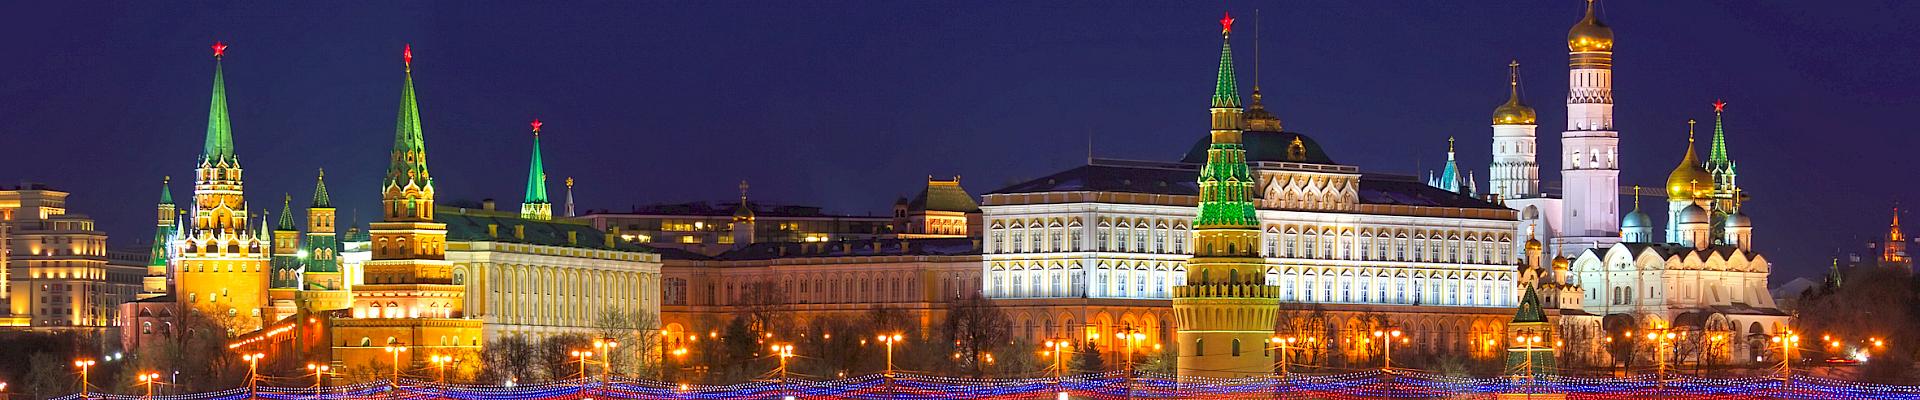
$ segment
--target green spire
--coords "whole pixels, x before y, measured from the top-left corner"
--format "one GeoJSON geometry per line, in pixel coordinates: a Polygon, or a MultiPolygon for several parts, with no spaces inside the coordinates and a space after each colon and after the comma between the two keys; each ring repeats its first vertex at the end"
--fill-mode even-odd
{"type": "Polygon", "coordinates": [[[542,123],[536,119],[530,124],[533,128],[533,140],[532,153],[525,195],[524,203],[549,203],[547,192],[546,176],[543,164],[540,145],[540,127],[542,123]]]}
{"type": "Polygon", "coordinates": [[[1532,285],[1527,285],[1521,302],[1512,321],[1514,323],[1543,323],[1548,322],[1541,305],[1539,297],[1537,293],[1532,285]]]}
{"type": "Polygon", "coordinates": [[[212,164],[217,164],[221,161],[234,162],[234,149],[225,93],[223,73],[220,58],[223,54],[225,48],[223,44],[216,43],[214,47],[216,51],[216,67],[209,110],[206,135],[202,158],[212,164]]]}
{"type": "Polygon", "coordinates": [[[1730,162],[1725,141],[1722,116],[1724,109],[1725,101],[1716,101],[1714,105],[1715,119],[1715,123],[1711,147],[1709,163],[1709,169],[1716,170],[1724,170],[1730,168],[1730,162]]]}
{"type": "Polygon", "coordinates": [[[320,169],[316,182],[312,202],[309,208],[332,208],[329,195],[324,182],[324,169],[320,169]]]}
{"type": "Polygon", "coordinates": [[[1257,226],[1251,195],[1254,183],[1245,160],[1245,149],[1241,142],[1242,128],[1242,111],[1231,56],[1231,50],[1226,40],[1231,28],[1232,18],[1228,15],[1221,20],[1223,41],[1218,79],[1211,103],[1212,122],[1207,162],[1200,173],[1198,180],[1200,188],[1200,210],[1195,222],[1197,227],[1248,227],[1257,226]]]}
{"type": "Polygon", "coordinates": [[[1212,98],[1212,107],[1241,107],[1237,86],[1237,81],[1232,63],[1232,53],[1229,40],[1225,40],[1228,36],[1232,19],[1228,16],[1223,18],[1222,22],[1223,28],[1223,43],[1220,58],[1216,85],[1212,98]]]}
{"type": "Polygon", "coordinates": [[[290,194],[283,194],[283,205],[281,213],[277,221],[277,226],[278,230],[290,231],[295,230],[294,223],[290,209],[290,202],[291,198],[290,194]]]}
{"type": "Polygon", "coordinates": [[[170,205],[174,203],[174,201],[170,189],[170,176],[163,178],[162,192],[159,204],[170,205]]]}
{"type": "Polygon", "coordinates": [[[404,52],[407,66],[396,125],[396,130],[391,162],[386,180],[387,185],[404,187],[410,184],[422,188],[430,186],[432,181],[427,169],[425,147],[410,69],[411,52],[410,44],[404,52]]]}

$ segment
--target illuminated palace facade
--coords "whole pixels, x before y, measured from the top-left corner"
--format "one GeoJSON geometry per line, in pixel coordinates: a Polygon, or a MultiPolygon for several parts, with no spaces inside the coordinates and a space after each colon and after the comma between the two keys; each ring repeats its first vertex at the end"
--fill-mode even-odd
{"type": "Polygon", "coordinates": [[[1374,329],[1390,326],[1412,334],[1404,351],[1498,356],[1518,298],[1515,212],[1502,206],[1427,185],[1412,177],[1362,172],[1357,166],[1339,164],[1308,135],[1282,130],[1280,120],[1265,108],[1259,88],[1253,88],[1251,104],[1241,108],[1229,49],[1223,48],[1213,107],[1213,133],[1200,137],[1181,160],[1166,162],[1103,160],[987,193],[982,202],[985,243],[981,269],[985,294],[1012,308],[1015,335],[1034,342],[1054,338],[1092,341],[1105,351],[1122,351],[1131,344],[1116,339],[1125,328],[1146,333],[1148,340],[1130,345],[1138,350],[1181,345],[1182,373],[1213,374],[1271,362],[1259,342],[1274,333],[1315,338],[1328,352],[1358,359],[1380,348],[1365,339],[1374,329]],[[1217,272],[1195,271],[1196,253],[1207,253],[1203,208],[1208,183],[1246,185],[1244,199],[1212,199],[1244,204],[1247,221],[1222,225],[1249,237],[1215,244],[1217,272]],[[1273,321],[1242,322],[1200,318],[1201,326],[1183,324],[1175,315],[1185,301],[1195,304],[1242,304],[1228,308],[1273,315],[1273,321]],[[1224,330],[1256,333],[1200,343],[1203,338],[1174,343],[1175,331],[1214,332],[1224,330]],[[1231,299],[1202,294],[1202,287],[1247,288],[1231,299]],[[1221,168],[1244,171],[1224,177],[1204,175],[1221,168]],[[1188,365],[1189,356],[1215,358],[1209,361],[1188,365]]]}
{"type": "Polygon", "coordinates": [[[120,323],[114,312],[115,305],[134,299],[140,291],[141,266],[114,262],[108,249],[106,233],[96,229],[94,221],[86,215],[67,212],[68,193],[38,183],[22,183],[18,186],[0,187],[0,294],[5,296],[6,310],[0,316],[0,327],[71,330],[95,333],[120,323]]]}
{"type": "MultiPolygon", "coordinates": [[[[626,243],[584,221],[553,217],[546,196],[546,180],[536,134],[526,199],[520,213],[435,203],[435,182],[426,164],[427,152],[414,92],[410,48],[394,143],[382,189],[381,217],[366,228],[339,229],[323,173],[316,181],[305,224],[298,224],[291,196],[284,196],[277,225],[266,225],[266,215],[248,212],[227,116],[224,82],[217,66],[206,146],[197,171],[193,205],[184,220],[171,220],[173,202],[163,197],[156,237],[168,239],[155,247],[141,299],[122,305],[121,317],[144,328],[123,330],[122,342],[133,348],[172,337],[185,309],[199,310],[228,325],[235,335],[230,346],[240,351],[268,353],[269,362],[295,368],[315,361],[349,369],[391,365],[390,345],[409,348],[400,361],[418,367],[437,354],[455,357],[452,367],[477,368],[477,353],[487,341],[506,335],[542,336],[595,331],[603,313],[644,314],[657,318],[660,291],[659,256],[644,246],[626,243]]],[[[215,45],[217,57],[226,47],[215,45]]]]}

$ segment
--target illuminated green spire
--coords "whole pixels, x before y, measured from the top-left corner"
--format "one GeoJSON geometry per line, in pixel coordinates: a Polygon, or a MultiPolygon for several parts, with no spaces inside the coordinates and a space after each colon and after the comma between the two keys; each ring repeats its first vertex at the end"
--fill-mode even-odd
{"type": "Polygon", "coordinates": [[[1710,152],[1709,165],[1709,170],[1724,170],[1730,168],[1730,161],[1725,141],[1722,116],[1724,109],[1725,102],[1717,100],[1714,104],[1715,119],[1715,123],[1710,152]]]}
{"type": "Polygon", "coordinates": [[[398,187],[414,186],[423,188],[431,186],[432,181],[427,167],[424,141],[410,68],[411,53],[409,45],[404,53],[407,65],[396,125],[395,139],[386,181],[387,185],[398,187]]]}
{"type": "Polygon", "coordinates": [[[1525,285],[1525,290],[1520,304],[1517,308],[1515,316],[1511,322],[1518,323],[1543,323],[1548,322],[1542,308],[1540,298],[1532,285],[1525,285]]]}
{"type": "Polygon", "coordinates": [[[290,194],[283,194],[283,207],[277,222],[277,230],[288,231],[295,230],[293,215],[290,211],[290,202],[291,198],[290,194]]]}
{"type": "Polygon", "coordinates": [[[165,177],[163,181],[161,199],[157,206],[157,227],[151,250],[149,267],[164,267],[168,265],[169,257],[168,249],[174,235],[175,227],[176,208],[170,192],[170,177],[165,177]]]}
{"type": "Polygon", "coordinates": [[[217,43],[213,47],[215,51],[216,64],[209,110],[206,134],[202,158],[212,164],[217,164],[223,160],[231,164],[235,162],[233,141],[224,86],[223,69],[220,62],[226,48],[225,44],[217,43]]]}
{"type": "Polygon", "coordinates": [[[541,155],[540,138],[540,130],[541,122],[536,119],[531,124],[533,128],[533,145],[524,203],[549,203],[547,192],[546,176],[541,155]]]}
{"type": "Polygon", "coordinates": [[[170,189],[170,177],[164,177],[163,182],[160,203],[164,205],[173,205],[174,201],[170,189]]]}
{"type": "Polygon", "coordinates": [[[321,169],[316,180],[316,185],[314,191],[312,202],[309,208],[332,208],[330,201],[330,197],[324,183],[324,169],[321,169]]]}
{"type": "Polygon", "coordinates": [[[1241,138],[1243,121],[1228,38],[1232,20],[1229,15],[1221,20],[1223,39],[1222,52],[1216,86],[1211,101],[1212,122],[1207,162],[1201,172],[1198,181],[1200,188],[1200,212],[1195,222],[1198,227],[1249,227],[1257,225],[1251,196],[1253,181],[1247,164],[1241,138]]]}

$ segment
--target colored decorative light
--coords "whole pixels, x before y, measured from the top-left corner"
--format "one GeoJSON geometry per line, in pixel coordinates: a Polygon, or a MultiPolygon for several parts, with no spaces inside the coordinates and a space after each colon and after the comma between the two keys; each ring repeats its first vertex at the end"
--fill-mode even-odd
{"type": "Polygon", "coordinates": [[[406,44],[403,49],[403,61],[406,66],[410,68],[411,62],[413,55],[410,48],[410,44],[406,44]]]}
{"type": "Polygon", "coordinates": [[[216,41],[216,43],[211,46],[214,56],[217,58],[223,57],[224,53],[228,46],[221,42],[216,41]]]}
{"type": "Polygon", "coordinates": [[[1231,33],[1231,26],[1234,20],[1230,15],[1230,12],[1223,14],[1223,17],[1220,21],[1222,28],[1222,33],[1223,35],[1231,33]]]}
{"type": "Polygon", "coordinates": [[[537,134],[541,131],[541,127],[543,124],[539,119],[535,119],[530,123],[533,133],[537,134]]]}

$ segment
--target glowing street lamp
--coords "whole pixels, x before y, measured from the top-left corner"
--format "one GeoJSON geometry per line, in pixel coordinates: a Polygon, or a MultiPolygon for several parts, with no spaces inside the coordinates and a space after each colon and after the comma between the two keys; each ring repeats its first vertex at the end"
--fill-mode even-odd
{"type": "Polygon", "coordinates": [[[1293,344],[1298,342],[1299,338],[1292,336],[1283,337],[1279,336],[1273,336],[1268,340],[1272,345],[1268,348],[1277,350],[1280,356],[1279,369],[1280,376],[1285,379],[1289,374],[1289,362],[1288,358],[1293,344]]]}
{"type": "Polygon", "coordinates": [[[392,380],[391,385],[397,389],[399,383],[400,359],[401,354],[408,350],[408,346],[395,344],[396,345],[389,345],[384,347],[384,351],[390,353],[392,358],[392,380]]]}
{"type": "Polygon", "coordinates": [[[152,384],[158,380],[159,374],[150,372],[148,373],[142,373],[136,376],[139,383],[145,386],[145,394],[143,399],[151,399],[153,395],[152,390],[152,384]]]}
{"type": "Polygon", "coordinates": [[[1063,338],[1048,340],[1044,345],[1055,359],[1054,365],[1056,382],[1061,379],[1064,371],[1063,356],[1072,346],[1071,342],[1063,338]]]}
{"type": "Polygon", "coordinates": [[[1371,333],[1375,338],[1382,338],[1384,347],[1383,356],[1383,370],[1387,371],[1391,371],[1391,345],[1393,341],[1399,338],[1404,334],[1400,329],[1392,329],[1390,330],[1376,330],[1371,333]]]}
{"type": "Polygon", "coordinates": [[[607,382],[611,373],[610,356],[614,349],[618,346],[618,342],[609,337],[595,339],[592,346],[601,354],[603,370],[602,379],[603,383],[607,382]]]}
{"type": "Polygon", "coordinates": [[[593,355],[592,351],[575,350],[570,352],[570,355],[579,359],[578,372],[579,377],[583,379],[587,377],[584,370],[589,358],[593,355]]]}
{"type": "Polygon", "coordinates": [[[257,382],[258,378],[257,369],[258,362],[266,356],[262,353],[253,353],[251,354],[246,354],[242,356],[243,361],[247,361],[249,365],[248,382],[248,389],[250,394],[256,392],[257,388],[257,382]]]}
{"type": "Polygon", "coordinates": [[[96,365],[96,361],[89,359],[79,359],[74,362],[74,366],[80,369],[80,373],[82,381],[81,394],[82,399],[88,398],[88,374],[91,366],[96,365]]]}
{"type": "Polygon", "coordinates": [[[1801,337],[1790,330],[1785,330],[1782,335],[1775,336],[1770,340],[1779,345],[1782,353],[1782,373],[1784,385],[1791,385],[1792,381],[1792,375],[1791,362],[1793,358],[1793,351],[1797,349],[1801,337]]]}
{"type": "Polygon", "coordinates": [[[781,343],[771,346],[772,351],[776,354],[779,360],[779,371],[780,383],[785,384],[787,377],[787,359],[794,356],[794,346],[790,344],[781,345],[781,343]]]}
{"type": "Polygon", "coordinates": [[[323,377],[331,371],[331,365],[321,365],[310,363],[305,367],[310,371],[314,371],[315,387],[317,389],[324,386],[322,382],[323,377]]]}
{"type": "MultiPolygon", "coordinates": [[[[880,335],[875,339],[885,344],[886,351],[885,368],[885,372],[883,376],[884,386],[889,394],[893,393],[892,380],[894,376],[894,369],[893,354],[894,344],[903,340],[903,335],[897,333],[890,335],[880,335]]],[[[830,339],[830,333],[825,336],[830,339]]]]}
{"type": "Polygon", "coordinates": [[[431,355],[429,361],[435,365],[437,369],[437,376],[436,383],[445,384],[445,364],[453,361],[453,357],[449,355],[437,355],[431,355]]]}

